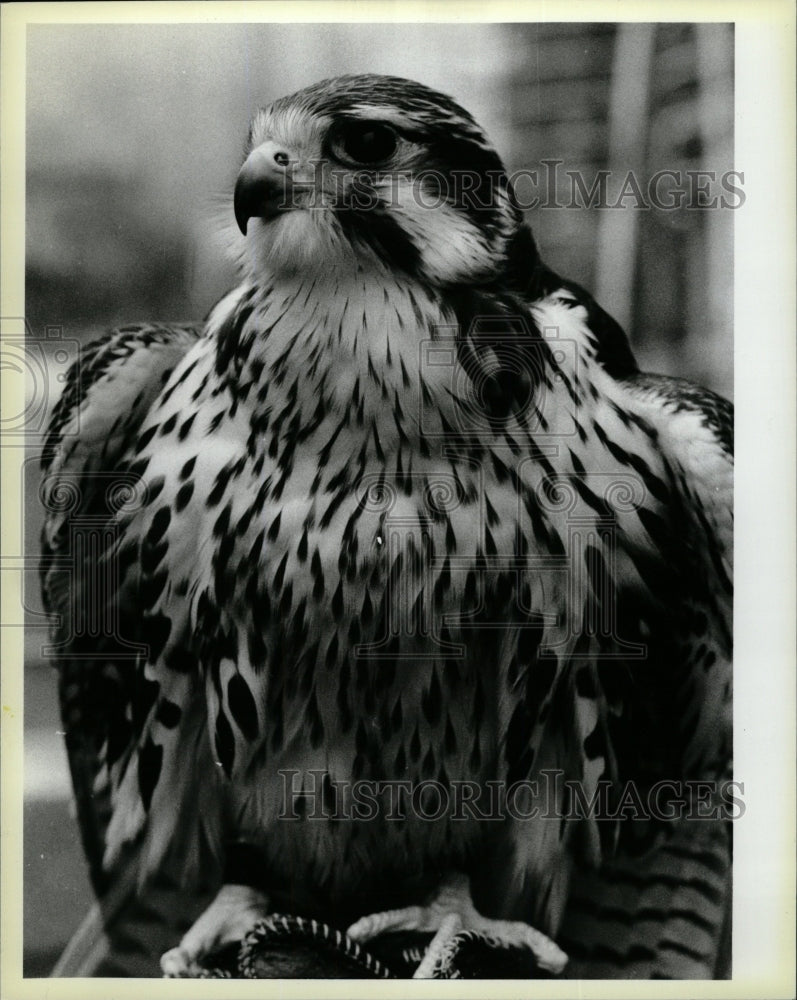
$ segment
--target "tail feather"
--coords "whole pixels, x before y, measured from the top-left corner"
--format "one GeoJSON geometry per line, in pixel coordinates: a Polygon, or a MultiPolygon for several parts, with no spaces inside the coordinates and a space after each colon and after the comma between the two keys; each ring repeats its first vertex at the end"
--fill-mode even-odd
{"type": "Polygon", "coordinates": [[[572,978],[700,979],[727,978],[730,974],[731,834],[728,822],[684,821],[672,837],[641,857],[622,852],[598,872],[576,871],[572,877],[571,894],[559,942],[572,958],[567,973],[572,978]]]}

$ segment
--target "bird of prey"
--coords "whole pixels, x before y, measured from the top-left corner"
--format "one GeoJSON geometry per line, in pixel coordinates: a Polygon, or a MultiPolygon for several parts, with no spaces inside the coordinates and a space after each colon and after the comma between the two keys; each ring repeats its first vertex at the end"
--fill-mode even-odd
{"type": "Polygon", "coordinates": [[[126,904],[165,883],[208,907],[176,932],[161,962],[168,975],[191,975],[217,946],[240,937],[261,914],[276,910],[323,919],[360,942],[400,927],[438,932],[418,973],[432,976],[441,948],[463,927],[531,950],[541,968],[572,975],[678,977],[720,975],[729,906],[730,839],[722,786],[731,776],[732,411],[728,402],[683,380],[640,373],[623,331],[587,292],[543,264],[501,161],[472,117],[450,98],[406,79],[365,75],[326,79],[256,113],[233,196],[241,280],[196,328],[151,324],[121,328],[88,348],[69,376],[45,446],[43,591],[52,614],[64,725],[83,840],[108,931],[126,904]]]}

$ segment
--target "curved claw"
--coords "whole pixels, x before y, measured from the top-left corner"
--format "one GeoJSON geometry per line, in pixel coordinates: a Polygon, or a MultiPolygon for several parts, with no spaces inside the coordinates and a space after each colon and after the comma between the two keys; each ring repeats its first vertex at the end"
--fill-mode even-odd
{"type": "Polygon", "coordinates": [[[359,942],[368,941],[387,931],[407,930],[420,929],[424,921],[424,908],[417,906],[408,907],[373,913],[361,918],[349,927],[346,933],[353,940],[359,942]]]}
{"type": "Polygon", "coordinates": [[[525,948],[531,951],[540,967],[555,974],[561,973],[568,961],[568,956],[549,937],[524,922],[483,917],[476,909],[470,896],[469,879],[459,872],[449,874],[440,884],[434,896],[423,906],[414,906],[369,914],[350,926],[347,933],[354,940],[360,942],[367,941],[385,932],[401,930],[435,931],[436,934],[415,974],[415,978],[430,978],[456,934],[463,928],[473,930],[496,939],[504,945],[525,948]]]}
{"type": "Polygon", "coordinates": [[[568,956],[547,936],[524,922],[503,920],[480,917],[477,925],[474,929],[497,939],[507,946],[525,947],[532,952],[538,965],[542,968],[555,974],[561,973],[568,962],[568,956]]]}
{"type": "Polygon", "coordinates": [[[180,946],[177,946],[164,953],[160,959],[160,964],[163,975],[167,978],[194,978],[199,967],[192,961],[189,952],[180,946]]]}
{"type": "Polygon", "coordinates": [[[434,978],[434,972],[438,965],[442,965],[445,954],[453,939],[463,926],[461,916],[457,913],[453,913],[444,917],[435,936],[429,945],[420,964],[412,977],[418,979],[434,978]]]}
{"type": "Polygon", "coordinates": [[[231,884],[224,884],[208,907],[185,934],[178,946],[164,953],[161,957],[160,963],[164,976],[171,978],[194,978],[201,968],[203,959],[226,944],[241,940],[252,927],[268,911],[268,898],[260,891],[250,886],[231,884]]]}

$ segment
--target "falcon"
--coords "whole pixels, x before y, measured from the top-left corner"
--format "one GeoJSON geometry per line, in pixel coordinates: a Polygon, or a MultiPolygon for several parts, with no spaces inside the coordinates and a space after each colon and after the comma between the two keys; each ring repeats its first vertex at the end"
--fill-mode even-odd
{"type": "Polygon", "coordinates": [[[73,368],[53,413],[43,457],[43,582],[79,821],[106,935],[127,909],[166,886],[196,907],[164,945],[163,972],[194,975],[215,949],[242,936],[260,916],[276,910],[324,920],[358,942],[408,927],[436,934],[416,974],[432,976],[442,951],[463,928],[529,950],[542,970],[592,976],[708,977],[720,975],[729,908],[730,840],[722,789],[731,776],[732,410],[726,401],[684,380],[640,373],[623,331],[587,292],[543,264],[501,161],[472,117],[448,97],[408,80],[367,74],[322,81],[257,112],[233,193],[240,281],[197,327],[147,324],[122,328],[91,345],[73,368]]]}

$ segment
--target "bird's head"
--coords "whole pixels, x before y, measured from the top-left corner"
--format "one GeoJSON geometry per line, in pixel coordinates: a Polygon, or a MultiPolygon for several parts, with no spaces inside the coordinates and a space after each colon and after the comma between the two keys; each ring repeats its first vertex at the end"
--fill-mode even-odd
{"type": "Polygon", "coordinates": [[[245,266],[254,276],[278,272],[331,272],[340,263],[380,263],[436,286],[488,281],[500,273],[509,242],[522,220],[500,159],[470,115],[450,98],[412,81],[372,74],[329,79],[281,99],[256,114],[250,129],[245,159],[235,186],[235,217],[245,239],[245,266]]]}

